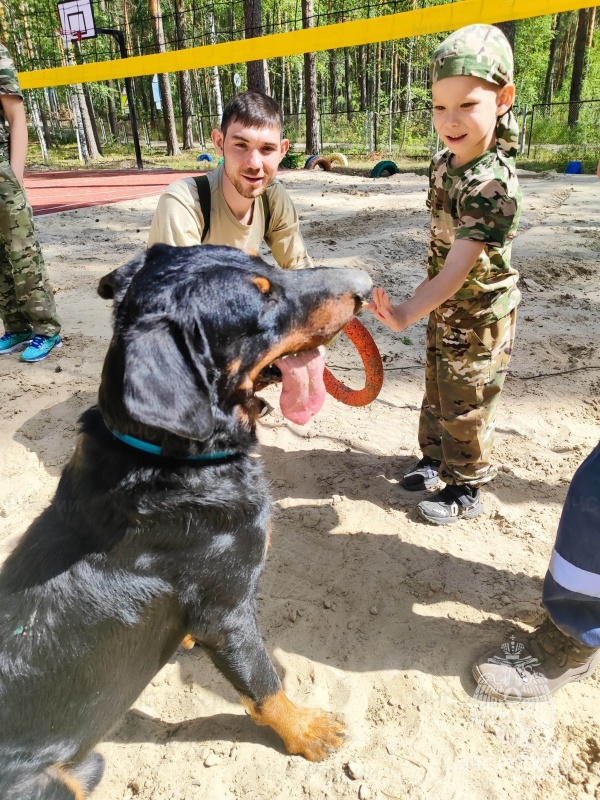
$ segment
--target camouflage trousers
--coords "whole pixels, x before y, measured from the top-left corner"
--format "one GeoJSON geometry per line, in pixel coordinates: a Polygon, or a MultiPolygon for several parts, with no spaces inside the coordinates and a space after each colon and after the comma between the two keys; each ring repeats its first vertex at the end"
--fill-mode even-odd
{"type": "Polygon", "coordinates": [[[497,474],[497,469],[490,461],[494,436],[496,407],[503,386],[513,347],[516,321],[516,308],[500,320],[478,328],[460,329],[449,326],[432,313],[427,327],[426,385],[419,423],[419,444],[423,454],[441,461],[440,477],[445,483],[477,486],[489,482],[497,474]]]}
{"type": "Polygon", "coordinates": [[[7,161],[0,161],[0,317],[4,324],[5,332],[17,332],[32,331],[36,334],[53,336],[59,333],[61,326],[56,310],[53,293],[48,278],[41,249],[34,230],[32,209],[27,199],[24,189],[15,177],[7,161]]]}

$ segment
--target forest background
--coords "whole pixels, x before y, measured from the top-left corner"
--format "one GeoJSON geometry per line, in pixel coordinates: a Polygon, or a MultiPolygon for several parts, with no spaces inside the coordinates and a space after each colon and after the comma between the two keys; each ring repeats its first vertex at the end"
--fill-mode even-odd
{"type": "MultiPolygon", "coordinates": [[[[200,153],[211,153],[210,130],[218,124],[224,104],[238,91],[253,87],[270,93],[284,111],[285,134],[294,145],[286,166],[302,166],[307,153],[343,151],[357,164],[387,156],[396,158],[403,169],[422,170],[438,144],[432,125],[428,63],[433,48],[446,34],[442,33],[295,56],[131,79],[131,86],[145,166],[191,167],[200,153]]],[[[594,172],[600,153],[600,43],[596,7],[500,24],[515,49],[516,109],[522,132],[520,166],[563,171],[572,159],[581,162],[584,172],[594,172]]],[[[361,0],[239,0],[206,3],[200,0],[93,0],[96,27],[122,30],[128,55],[145,55],[384,15],[440,4],[435,0],[372,3],[361,0]]],[[[134,147],[124,82],[111,81],[31,90],[24,93],[33,134],[29,165],[70,166],[86,163],[98,167],[131,166],[134,147]]],[[[58,66],[120,58],[117,44],[109,34],[73,42],[57,34],[60,26],[56,3],[51,0],[0,0],[0,33],[21,72],[58,66]]]]}

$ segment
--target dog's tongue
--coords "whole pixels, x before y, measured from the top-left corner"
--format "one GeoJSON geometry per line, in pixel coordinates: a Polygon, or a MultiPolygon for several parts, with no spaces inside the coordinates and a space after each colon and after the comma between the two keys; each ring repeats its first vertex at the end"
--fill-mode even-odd
{"type": "Polygon", "coordinates": [[[324,347],[284,357],[275,362],[282,375],[282,390],[280,398],[280,407],[285,418],[298,424],[306,424],[322,407],[325,400],[326,392],[323,380],[323,375],[325,364],[323,355],[324,347]]]}

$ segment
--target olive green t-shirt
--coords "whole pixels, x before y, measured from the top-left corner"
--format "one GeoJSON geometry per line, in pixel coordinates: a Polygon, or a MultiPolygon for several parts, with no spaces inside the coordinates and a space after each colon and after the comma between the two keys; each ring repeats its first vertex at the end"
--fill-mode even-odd
{"type": "Polygon", "coordinates": [[[263,203],[255,201],[252,221],[249,226],[236,219],[225,200],[223,192],[223,165],[207,175],[211,191],[210,227],[206,239],[202,242],[204,220],[198,197],[198,190],[193,178],[184,178],[173,183],[161,194],[151,224],[147,247],[159,243],[177,246],[188,246],[201,244],[226,245],[257,252],[262,242],[266,242],[279,266],[285,269],[299,269],[313,266],[300,232],[298,215],[290,198],[282,184],[276,178],[267,189],[270,217],[269,228],[265,236],[263,203]]]}
{"type": "Polygon", "coordinates": [[[431,234],[428,258],[428,274],[430,279],[440,272],[455,239],[467,239],[485,243],[485,247],[458,292],[435,311],[446,323],[461,328],[489,324],[502,318],[518,305],[521,295],[517,285],[519,274],[511,264],[511,247],[520,220],[522,196],[514,167],[510,160],[494,149],[490,150],[464,166],[455,169],[450,166],[451,154],[449,150],[444,150],[433,158],[430,169],[430,184],[427,204],[431,211],[431,234]]]}

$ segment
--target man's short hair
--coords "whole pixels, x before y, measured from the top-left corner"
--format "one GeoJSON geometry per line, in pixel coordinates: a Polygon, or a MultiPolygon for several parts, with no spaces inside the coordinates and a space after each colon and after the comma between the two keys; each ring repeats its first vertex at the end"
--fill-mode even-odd
{"type": "Polygon", "coordinates": [[[256,91],[247,91],[237,95],[228,103],[223,112],[220,129],[224,136],[230,123],[238,121],[248,127],[261,129],[278,127],[281,131],[283,124],[282,112],[277,102],[267,95],[256,91]]]}

